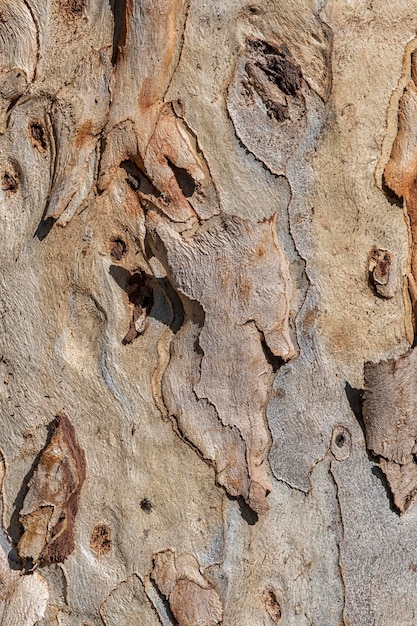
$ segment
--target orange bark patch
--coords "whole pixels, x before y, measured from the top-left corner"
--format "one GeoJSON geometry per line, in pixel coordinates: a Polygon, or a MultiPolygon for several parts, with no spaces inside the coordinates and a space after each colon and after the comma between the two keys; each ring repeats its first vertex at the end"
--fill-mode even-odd
{"type": "Polygon", "coordinates": [[[95,133],[94,133],[91,120],[88,120],[79,128],[75,137],[75,145],[77,149],[80,149],[94,137],[95,133]]]}

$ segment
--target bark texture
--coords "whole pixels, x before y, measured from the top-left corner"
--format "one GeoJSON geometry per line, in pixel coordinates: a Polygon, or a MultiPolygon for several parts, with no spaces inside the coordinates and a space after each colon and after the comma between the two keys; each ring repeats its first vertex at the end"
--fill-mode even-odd
{"type": "Polygon", "coordinates": [[[0,625],[5,626],[217,626],[310,626],[411,626],[417,623],[417,427],[415,418],[417,263],[417,2],[406,0],[279,0],[0,0],[0,493],[0,625]]]}

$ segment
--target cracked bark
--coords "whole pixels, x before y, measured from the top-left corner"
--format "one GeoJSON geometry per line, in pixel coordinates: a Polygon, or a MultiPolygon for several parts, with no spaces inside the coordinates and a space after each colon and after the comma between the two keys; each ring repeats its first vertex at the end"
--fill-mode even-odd
{"type": "Polygon", "coordinates": [[[202,625],[371,625],[416,623],[417,513],[416,431],[414,414],[416,278],[416,54],[417,6],[405,0],[393,3],[292,0],[266,2],[178,0],[4,0],[0,5],[0,260],[0,447],[1,453],[0,624],[5,626],[202,625]]]}

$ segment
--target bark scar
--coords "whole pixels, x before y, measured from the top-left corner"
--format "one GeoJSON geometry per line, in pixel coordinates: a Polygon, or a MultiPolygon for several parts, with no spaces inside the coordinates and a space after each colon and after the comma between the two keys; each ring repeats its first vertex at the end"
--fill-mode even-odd
{"type": "Polygon", "coordinates": [[[38,463],[29,482],[27,491],[19,517],[24,531],[18,545],[18,551],[21,558],[34,564],[41,563],[55,563],[64,561],[75,549],[75,521],[81,489],[86,476],[86,462],[84,453],[77,441],[74,428],[67,416],[61,412],[50,425],[50,434],[49,439],[39,458],[38,463]]]}

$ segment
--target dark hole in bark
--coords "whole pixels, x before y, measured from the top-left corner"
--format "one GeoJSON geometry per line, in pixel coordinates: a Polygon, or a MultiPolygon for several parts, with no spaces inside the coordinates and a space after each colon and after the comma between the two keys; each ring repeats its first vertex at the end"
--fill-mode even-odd
{"type": "Polygon", "coordinates": [[[196,185],[194,180],[190,174],[184,169],[178,167],[168,160],[169,165],[172,170],[174,174],[178,184],[185,197],[191,197],[194,193],[196,189],[196,185]]]}
{"type": "Polygon", "coordinates": [[[126,171],[126,182],[133,191],[140,191],[146,195],[152,195],[160,198],[161,194],[154,186],[146,175],[136,163],[132,161],[123,161],[120,166],[126,171]]]}
{"type": "Polygon", "coordinates": [[[126,172],[126,181],[131,188],[135,191],[139,190],[141,187],[141,173],[137,167],[132,161],[126,161],[121,164],[121,166],[126,172]]]}
{"type": "Polygon", "coordinates": [[[341,433],[336,436],[335,441],[336,445],[340,448],[341,448],[344,446],[345,442],[345,436],[341,433]]]}
{"type": "MultiPolygon", "coordinates": [[[[238,496],[237,500],[242,518],[245,520],[248,525],[252,526],[257,523],[259,518],[256,512],[253,511],[250,507],[245,501],[242,496],[238,496]]],[[[229,499],[235,499],[227,494],[226,494],[229,499]]]]}
{"type": "Polygon", "coordinates": [[[35,237],[40,241],[43,241],[47,236],[51,230],[55,222],[54,218],[50,218],[47,220],[42,219],[38,226],[34,236],[35,237]]]}
{"type": "Polygon", "coordinates": [[[125,254],[127,250],[127,248],[126,244],[122,238],[116,237],[111,240],[112,245],[110,253],[113,258],[118,261],[120,261],[125,254]]]}
{"type": "Polygon", "coordinates": [[[42,152],[46,151],[47,146],[47,142],[45,136],[45,131],[40,123],[34,122],[30,127],[30,131],[33,141],[34,145],[38,148],[38,150],[42,152]]]}
{"type": "Polygon", "coordinates": [[[113,265],[108,270],[117,283],[126,293],[133,308],[128,331],[122,341],[124,345],[132,342],[137,336],[145,331],[144,324],[146,320],[143,320],[142,328],[138,330],[137,324],[145,315],[148,316],[153,306],[154,299],[152,279],[139,269],[131,273],[123,268],[113,265]]]}
{"type": "Polygon", "coordinates": [[[296,96],[302,84],[302,75],[300,67],[293,62],[289,49],[284,45],[277,47],[265,41],[257,40],[248,40],[248,49],[253,52],[257,66],[265,72],[270,80],[276,84],[282,92],[288,95],[296,96]]]}
{"type": "Polygon", "coordinates": [[[143,498],[141,502],[140,501],[140,506],[143,511],[149,514],[150,513],[151,513],[153,506],[152,502],[147,498],[143,498]]]}

